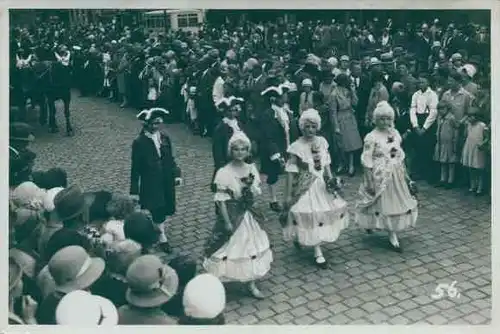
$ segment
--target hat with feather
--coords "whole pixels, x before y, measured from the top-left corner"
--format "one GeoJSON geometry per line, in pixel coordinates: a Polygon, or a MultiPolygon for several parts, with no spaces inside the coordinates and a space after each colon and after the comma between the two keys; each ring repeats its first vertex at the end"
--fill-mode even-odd
{"type": "Polygon", "coordinates": [[[136,118],[145,123],[148,123],[158,118],[164,119],[162,118],[170,114],[169,113],[168,111],[162,108],[152,108],[150,109],[146,109],[137,114],[136,118]]]}

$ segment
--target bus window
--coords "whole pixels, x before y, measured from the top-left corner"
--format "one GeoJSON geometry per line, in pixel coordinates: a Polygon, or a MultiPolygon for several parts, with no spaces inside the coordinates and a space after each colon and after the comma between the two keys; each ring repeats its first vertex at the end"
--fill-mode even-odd
{"type": "Polygon", "coordinates": [[[179,14],[177,15],[178,25],[179,28],[196,27],[198,24],[198,14],[194,13],[196,14],[179,14]]]}

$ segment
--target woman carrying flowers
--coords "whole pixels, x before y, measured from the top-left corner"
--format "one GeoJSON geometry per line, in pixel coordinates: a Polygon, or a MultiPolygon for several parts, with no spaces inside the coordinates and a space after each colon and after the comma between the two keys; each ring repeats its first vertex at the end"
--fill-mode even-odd
{"type": "Polygon", "coordinates": [[[217,277],[223,282],[234,281],[249,283],[249,290],[254,297],[260,299],[264,297],[254,282],[268,274],[273,257],[266,232],[261,229],[257,221],[263,221],[263,216],[254,207],[254,197],[261,194],[259,173],[254,164],[249,164],[245,162],[250,153],[251,143],[247,136],[242,132],[236,132],[229,141],[228,148],[231,162],[217,171],[214,181],[216,187],[215,200],[218,207],[217,218],[212,234],[206,245],[204,267],[207,272],[217,277]]]}
{"type": "Polygon", "coordinates": [[[282,224],[285,240],[293,240],[298,248],[302,246],[314,247],[315,262],[321,268],[326,268],[327,264],[321,249],[321,244],[335,242],[343,229],[347,227],[349,221],[346,202],[339,196],[340,181],[332,175],[330,168],[331,158],[328,152],[328,144],[325,138],[316,135],[321,126],[321,119],[317,110],[307,109],[300,115],[299,126],[303,135],[291,145],[288,150],[290,156],[285,169],[288,174],[285,209],[280,219],[282,224]]]}
{"type": "Polygon", "coordinates": [[[373,120],[376,127],[365,138],[363,152],[361,156],[361,162],[364,168],[363,182],[360,188],[360,198],[357,203],[357,224],[371,233],[372,229],[389,230],[390,242],[395,250],[401,252],[401,247],[396,232],[415,226],[418,215],[418,202],[413,195],[416,191],[415,184],[408,176],[405,166],[405,154],[401,147],[401,137],[399,133],[394,127],[394,111],[387,101],[378,102],[373,114],[373,120]]]}

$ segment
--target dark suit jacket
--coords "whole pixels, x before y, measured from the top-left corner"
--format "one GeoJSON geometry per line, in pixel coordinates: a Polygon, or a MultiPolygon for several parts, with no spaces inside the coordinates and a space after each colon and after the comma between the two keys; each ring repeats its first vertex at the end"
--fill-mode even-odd
{"type": "Polygon", "coordinates": [[[209,68],[205,75],[203,74],[205,71],[201,71],[198,86],[198,97],[199,95],[198,105],[202,108],[206,108],[215,111],[215,106],[214,106],[212,93],[214,84],[217,78],[218,74],[215,68],[209,68]]]}
{"type": "Polygon", "coordinates": [[[284,129],[278,121],[274,116],[275,112],[272,108],[268,108],[264,113],[261,118],[260,123],[261,134],[260,139],[260,149],[261,159],[268,161],[274,154],[278,153],[282,154],[286,152],[286,135],[284,129]]]}
{"type": "Polygon", "coordinates": [[[256,117],[260,117],[260,115],[265,107],[264,106],[266,102],[265,98],[261,94],[263,90],[267,88],[266,85],[267,78],[266,75],[262,75],[252,86],[248,87],[248,97],[247,101],[252,102],[253,112],[256,117]]]}
{"type": "Polygon", "coordinates": [[[141,206],[149,210],[164,208],[166,215],[171,215],[175,213],[176,206],[175,201],[175,178],[180,177],[181,172],[176,163],[172,153],[172,145],[168,136],[164,133],[161,134],[161,158],[158,154],[153,140],[146,136],[142,131],[138,138],[134,140],[132,147],[132,158],[131,175],[130,194],[139,196],[141,206]]]}
{"type": "Polygon", "coordinates": [[[363,73],[360,78],[359,86],[356,91],[358,98],[358,103],[355,109],[358,122],[359,124],[360,121],[364,122],[369,97],[371,89],[371,81],[368,74],[363,73]]]}
{"type": "Polygon", "coordinates": [[[427,61],[431,51],[431,44],[432,42],[430,38],[428,42],[422,37],[420,36],[416,36],[416,38],[414,42],[414,48],[417,58],[418,61],[427,61]]]}

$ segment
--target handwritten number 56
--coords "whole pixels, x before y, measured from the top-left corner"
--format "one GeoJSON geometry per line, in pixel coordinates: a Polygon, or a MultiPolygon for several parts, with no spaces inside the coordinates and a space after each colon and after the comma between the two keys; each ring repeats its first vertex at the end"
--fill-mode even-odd
{"type": "Polygon", "coordinates": [[[450,284],[442,283],[438,284],[438,285],[435,290],[435,294],[434,294],[430,296],[434,299],[440,299],[444,297],[446,292],[446,295],[450,298],[456,298],[460,297],[460,293],[458,291],[456,287],[457,281],[454,281],[450,284]]]}

